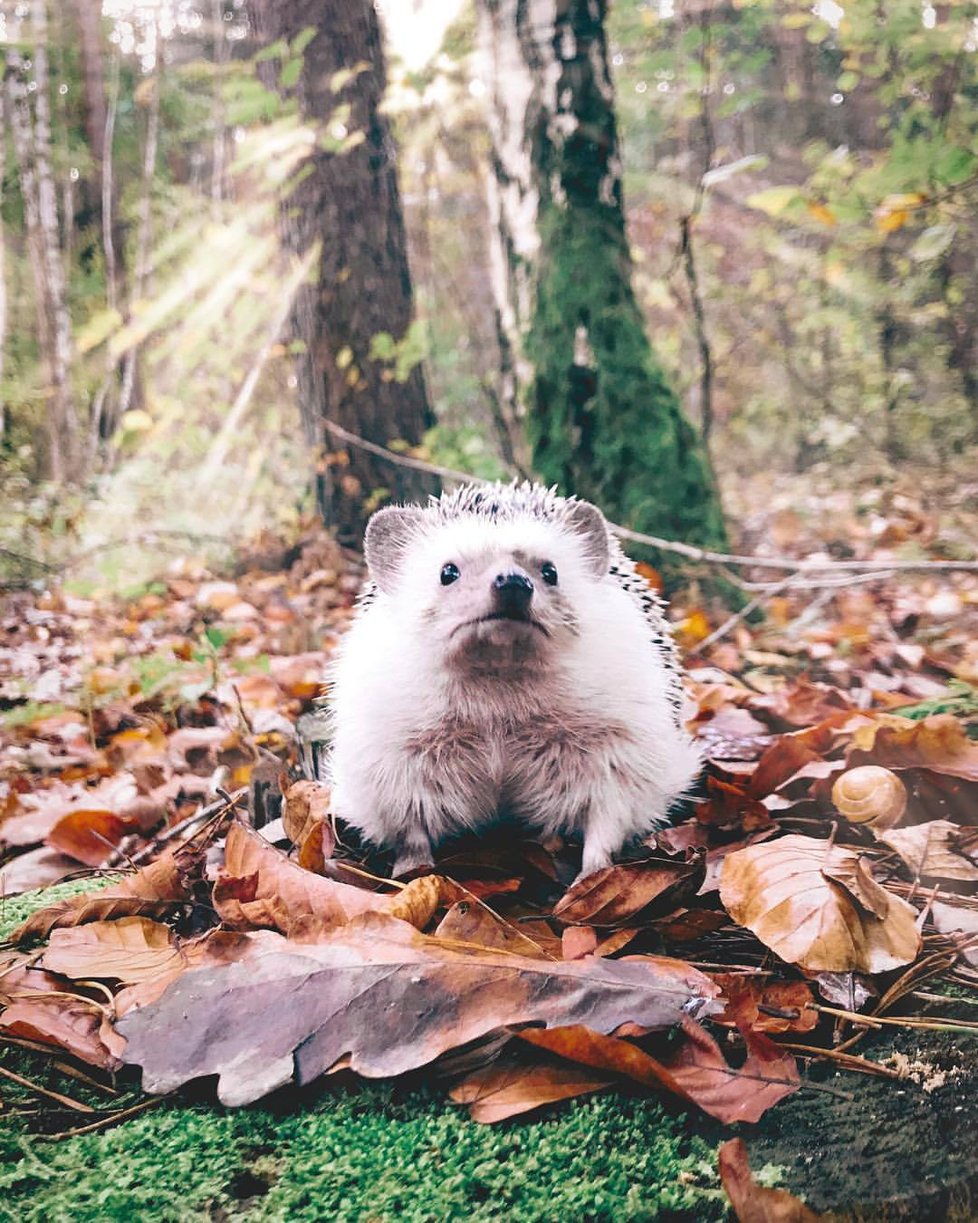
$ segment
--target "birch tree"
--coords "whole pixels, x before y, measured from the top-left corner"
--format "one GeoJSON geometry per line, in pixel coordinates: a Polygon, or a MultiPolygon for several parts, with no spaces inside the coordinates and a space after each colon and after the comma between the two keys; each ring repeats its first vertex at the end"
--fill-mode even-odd
{"type": "MultiPolygon", "coordinates": [[[[138,212],[138,224],[132,289],[126,321],[131,319],[134,308],[141,302],[146,291],[149,269],[153,214],[153,192],[159,145],[160,120],[163,62],[163,47],[156,19],[152,16],[147,23],[150,44],[156,49],[152,75],[145,83],[148,87],[146,128],[143,147],[142,178],[138,212]]],[[[139,348],[137,343],[132,343],[123,358],[118,410],[119,419],[132,407],[137,386],[139,348]]]]}
{"type": "Polygon", "coordinates": [[[632,286],[632,267],[623,213],[622,170],[604,28],[607,0],[479,0],[481,54],[491,97],[492,173],[490,177],[490,211],[494,236],[493,277],[501,358],[501,393],[512,423],[523,428],[531,445],[533,466],[542,478],[600,503],[613,518],[638,530],[705,543],[723,542],[724,527],[707,457],[653,354],[632,286]]]}
{"type": "Polygon", "coordinates": [[[5,439],[7,421],[6,412],[6,395],[3,383],[7,333],[6,237],[2,213],[2,206],[4,202],[4,187],[6,167],[6,134],[5,91],[0,87],[0,447],[5,439]]]}
{"type": "Polygon", "coordinates": [[[31,0],[29,36],[33,43],[33,57],[29,64],[20,51],[12,47],[6,53],[6,100],[23,202],[29,254],[35,288],[39,342],[49,375],[46,416],[48,444],[45,473],[56,482],[79,475],[78,425],[71,384],[72,339],[56,188],[51,163],[51,121],[47,48],[48,32],[45,0],[31,0]]]}

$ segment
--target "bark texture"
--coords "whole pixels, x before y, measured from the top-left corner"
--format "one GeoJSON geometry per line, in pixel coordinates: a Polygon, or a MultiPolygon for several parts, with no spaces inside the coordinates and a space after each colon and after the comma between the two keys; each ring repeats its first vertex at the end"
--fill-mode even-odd
{"type": "Polygon", "coordinates": [[[79,475],[78,425],[70,380],[72,360],[72,341],[57,195],[51,164],[51,121],[49,91],[47,11],[43,0],[32,0],[29,11],[31,25],[20,28],[20,37],[33,41],[33,54],[29,64],[19,49],[11,45],[6,54],[5,74],[6,106],[23,201],[28,250],[34,282],[39,344],[48,372],[46,419],[48,443],[44,475],[57,482],[79,475]]]}
{"type": "Polygon", "coordinates": [[[604,30],[606,0],[479,0],[481,40],[492,96],[493,176],[489,201],[496,237],[493,271],[503,363],[502,394],[512,416],[523,419],[537,472],[546,480],[599,503],[610,516],[634,529],[716,545],[724,541],[723,521],[706,454],[655,359],[632,288],[632,270],[623,212],[620,155],[604,30]]]}
{"type": "Polygon", "coordinates": [[[294,187],[281,207],[286,245],[300,255],[318,240],[322,245],[316,283],[301,290],[296,307],[296,328],[307,349],[300,366],[300,392],[308,441],[328,455],[320,467],[320,502],[325,518],[343,541],[359,543],[365,523],[366,507],[384,499],[415,500],[435,490],[431,478],[358,450],[340,451],[323,423],[330,420],[378,444],[417,443],[433,420],[420,363],[398,372],[393,361],[373,355],[375,337],[385,333],[398,343],[412,322],[412,290],[393,142],[388,121],[379,108],[386,89],[386,71],[378,19],[370,0],[252,0],[258,34],[265,46],[284,38],[291,54],[269,65],[272,81],[281,92],[292,93],[287,66],[297,44],[301,48],[302,68],[294,88],[302,115],[318,133],[317,145],[293,179],[294,187]],[[302,48],[303,31],[316,31],[302,48]]]}

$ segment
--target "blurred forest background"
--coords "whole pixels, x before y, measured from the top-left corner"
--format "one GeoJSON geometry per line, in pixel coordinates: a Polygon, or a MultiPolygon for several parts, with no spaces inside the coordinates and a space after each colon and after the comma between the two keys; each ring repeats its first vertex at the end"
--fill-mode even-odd
{"type": "Polygon", "coordinates": [[[0,578],[19,581],[88,554],[87,580],[125,587],[145,578],[187,540],[216,558],[263,532],[287,538],[319,510],[349,543],[373,506],[432,486],[428,473],[393,465],[347,436],[480,477],[534,472],[600,502],[612,518],[641,531],[751,550],[848,552],[860,538],[958,559],[974,557],[978,391],[978,3],[917,0],[613,0],[383,0],[378,17],[366,0],[4,0],[0,24],[4,58],[0,315],[0,578]],[[139,546],[97,550],[123,538],[139,546]]]}

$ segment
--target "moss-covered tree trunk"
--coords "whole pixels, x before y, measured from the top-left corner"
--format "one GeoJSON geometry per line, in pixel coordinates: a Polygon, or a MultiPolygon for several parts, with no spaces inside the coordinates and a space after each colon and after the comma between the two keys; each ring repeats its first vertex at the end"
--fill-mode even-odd
{"type": "Polygon", "coordinates": [[[599,503],[611,517],[632,529],[714,545],[724,542],[723,521],[707,457],[656,360],[633,291],[622,200],[621,162],[604,30],[606,0],[479,0],[484,72],[492,91],[493,170],[490,203],[496,245],[493,270],[503,368],[502,390],[512,416],[523,421],[537,472],[546,480],[599,503]]]}
{"type": "Polygon", "coordinates": [[[371,0],[251,0],[257,31],[265,47],[282,50],[268,65],[270,79],[283,94],[296,97],[302,116],[317,133],[317,144],[295,174],[282,213],[286,243],[303,254],[316,241],[322,246],[316,283],[301,290],[296,304],[296,327],[307,351],[300,364],[300,392],[307,436],[328,458],[320,467],[320,503],[326,519],[344,542],[359,542],[369,509],[385,497],[417,500],[437,486],[429,476],[390,463],[332,438],[324,422],[330,421],[379,445],[416,444],[433,421],[421,365],[409,355],[413,296],[390,123],[381,108],[386,88],[386,69],[378,17],[371,0]]]}

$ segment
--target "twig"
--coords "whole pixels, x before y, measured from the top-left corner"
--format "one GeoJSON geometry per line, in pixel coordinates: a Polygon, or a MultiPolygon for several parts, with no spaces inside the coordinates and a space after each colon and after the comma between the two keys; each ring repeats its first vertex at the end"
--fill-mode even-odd
{"type": "Polygon", "coordinates": [[[958,997],[953,998],[947,995],[936,994],[920,990],[911,991],[910,996],[914,997],[926,1002],[936,1002],[944,1004],[951,1002],[957,1005],[965,1004],[974,1006],[978,1005],[978,998],[958,997]]]}
{"type": "Polygon", "coordinates": [[[825,1049],[815,1046],[779,1041],[777,1047],[787,1049],[803,1056],[825,1058],[836,1062],[844,1068],[853,1071],[888,1078],[898,1079],[902,1077],[898,1071],[857,1055],[848,1054],[834,1049],[825,1049]]]}
{"type": "MultiPolygon", "coordinates": [[[[826,573],[887,574],[901,572],[978,572],[978,561],[909,561],[899,560],[877,561],[839,561],[724,553],[643,533],[609,522],[610,529],[620,538],[676,554],[701,563],[761,568],[805,575],[826,573]]],[[[475,475],[395,452],[351,432],[327,418],[323,423],[324,427],[337,438],[392,463],[463,483],[486,484],[491,482],[475,475]]]]}
{"type": "Polygon", "coordinates": [[[92,1089],[97,1090],[109,1096],[119,1096],[119,1091],[110,1085],[101,1082],[80,1069],[62,1060],[57,1060],[52,1063],[53,1067],[62,1073],[83,1083],[92,1089]]]}
{"type": "Polygon", "coordinates": [[[895,1018],[861,1014],[839,1008],[828,1007],[818,1004],[811,1004],[813,1008],[821,1013],[844,1019],[854,1024],[871,1027],[893,1026],[912,1029],[946,1031],[978,1036],[978,1023],[934,1017],[925,1019],[915,1017],[895,1018]]]}
{"type": "Polygon", "coordinates": [[[397,465],[465,483],[488,484],[489,480],[407,455],[401,454],[379,445],[351,432],[332,420],[325,419],[323,423],[328,432],[340,440],[397,465]]]}
{"type": "MultiPolygon", "coordinates": [[[[838,589],[886,580],[894,575],[894,569],[890,566],[884,570],[833,577],[814,578],[792,581],[791,586],[793,591],[838,589]]],[[[752,582],[741,579],[738,584],[746,591],[766,592],[773,595],[778,593],[783,584],[776,582],[752,582]]],[[[797,574],[792,578],[798,578],[797,574]]]]}
{"type": "Polygon", "coordinates": [[[125,1120],[163,1102],[165,1097],[156,1097],[152,1099],[143,1101],[136,1105],[129,1108],[104,1114],[95,1122],[69,1130],[49,1135],[37,1136],[50,1141],[56,1141],[70,1137],[93,1132],[120,1121],[125,1120]]]}
{"type": "Polygon", "coordinates": [[[0,1067],[0,1075],[36,1094],[50,1099],[76,1111],[87,1113],[93,1113],[98,1112],[95,1108],[60,1093],[41,1086],[22,1076],[4,1067],[0,1067]]]}
{"type": "MultiPolygon", "coordinates": [[[[231,794],[220,790],[221,797],[215,802],[194,812],[156,837],[140,851],[132,855],[128,860],[132,864],[137,864],[149,858],[163,845],[175,839],[198,822],[204,824],[213,817],[224,814],[229,807],[233,807],[246,793],[246,789],[242,788],[231,794]]],[[[119,864],[110,860],[109,866],[119,864]]]]}
{"type": "Polygon", "coordinates": [[[409,884],[396,880],[383,878],[344,861],[332,860],[328,865],[334,866],[338,869],[349,872],[372,882],[378,883],[401,890],[405,889],[409,884]]]}
{"type": "Polygon", "coordinates": [[[732,615],[697,645],[690,653],[697,656],[724,637],[763,604],[784,590],[794,585],[797,575],[791,574],[779,582],[772,584],[757,594],[739,611],[732,615]]]}

